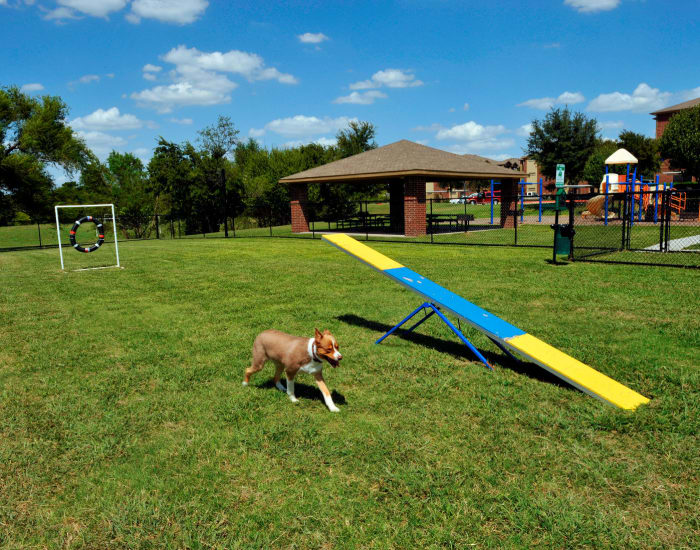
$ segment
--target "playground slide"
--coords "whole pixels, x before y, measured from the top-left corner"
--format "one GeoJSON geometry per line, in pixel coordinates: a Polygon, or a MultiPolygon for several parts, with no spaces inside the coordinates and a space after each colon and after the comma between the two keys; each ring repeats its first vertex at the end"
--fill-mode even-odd
{"type": "Polygon", "coordinates": [[[641,404],[647,403],[649,399],[494,315],[428,279],[369,247],[344,234],[325,234],[322,238],[339,249],[389,277],[398,283],[418,294],[437,306],[452,313],[486,335],[512,351],[517,352],[580,390],[592,396],[624,409],[634,409],[641,404]]]}

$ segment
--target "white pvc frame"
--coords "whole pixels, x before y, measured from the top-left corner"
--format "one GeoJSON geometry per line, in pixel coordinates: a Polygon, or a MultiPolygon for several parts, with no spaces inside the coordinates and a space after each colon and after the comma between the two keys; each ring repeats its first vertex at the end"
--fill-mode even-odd
{"type": "Polygon", "coordinates": [[[61,269],[64,270],[64,261],[62,251],[62,247],[58,208],[83,208],[106,207],[111,207],[114,236],[114,240],[116,253],[116,258],[117,262],[116,265],[92,268],[85,268],[80,270],[102,269],[115,267],[119,268],[120,264],[118,246],[116,223],[116,218],[113,204],[90,204],[86,205],[55,205],[55,213],[57,228],[58,247],[59,249],[61,265],[61,269]]]}

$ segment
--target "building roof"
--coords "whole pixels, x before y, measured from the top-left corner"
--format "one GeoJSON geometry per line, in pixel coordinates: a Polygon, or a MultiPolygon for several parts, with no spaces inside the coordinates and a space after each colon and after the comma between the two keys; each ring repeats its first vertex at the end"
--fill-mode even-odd
{"type": "Polygon", "coordinates": [[[620,148],[611,155],[605,160],[605,164],[637,164],[639,160],[630,153],[630,152],[623,148],[620,148]]]}
{"type": "Polygon", "coordinates": [[[410,175],[426,176],[432,179],[500,178],[506,177],[518,178],[526,174],[505,168],[471,156],[467,157],[426,146],[406,140],[401,140],[394,143],[291,175],[281,179],[281,183],[342,181],[349,182],[376,179],[382,179],[410,175]]]}
{"type": "Polygon", "coordinates": [[[691,108],[697,105],[700,105],[700,97],[694,99],[675,105],[664,108],[651,113],[649,114],[654,115],[663,114],[676,112],[685,109],[691,108]]]}

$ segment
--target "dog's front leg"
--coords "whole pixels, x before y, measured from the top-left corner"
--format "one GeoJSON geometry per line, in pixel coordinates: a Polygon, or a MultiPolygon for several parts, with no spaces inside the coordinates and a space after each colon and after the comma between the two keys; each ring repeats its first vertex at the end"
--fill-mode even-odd
{"type": "Polygon", "coordinates": [[[298,400],[295,396],[295,385],[294,378],[297,372],[291,373],[287,372],[287,386],[286,391],[289,397],[292,402],[298,402],[298,400]]]}
{"type": "Polygon", "coordinates": [[[331,394],[327,387],[323,378],[322,373],[319,372],[314,375],[318,386],[322,393],[326,404],[328,408],[331,412],[340,412],[333,402],[331,394]]]}

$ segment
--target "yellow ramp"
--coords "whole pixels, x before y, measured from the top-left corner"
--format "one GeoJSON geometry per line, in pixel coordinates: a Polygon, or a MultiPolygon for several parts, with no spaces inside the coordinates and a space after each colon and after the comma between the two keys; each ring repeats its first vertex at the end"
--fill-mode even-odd
{"type": "Polygon", "coordinates": [[[582,391],[624,409],[635,409],[641,404],[649,403],[649,399],[609,377],[529,334],[508,338],[505,343],[555,375],[567,381],[582,391]]]}

